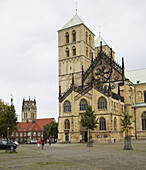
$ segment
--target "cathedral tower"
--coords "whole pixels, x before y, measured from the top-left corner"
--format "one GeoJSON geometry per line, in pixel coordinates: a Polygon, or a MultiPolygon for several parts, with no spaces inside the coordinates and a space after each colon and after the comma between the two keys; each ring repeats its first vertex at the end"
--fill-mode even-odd
{"type": "Polygon", "coordinates": [[[30,98],[29,96],[29,100],[27,100],[23,99],[22,108],[22,113],[21,118],[22,116],[22,122],[31,122],[32,120],[37,118],[37,110],[36,101],[35,97],[34,100],[30,100],[30,98]]]}
{"type": "Polygon", "coordinates": [[[65,92],[70,85],[72,81],[72,77],[74,77],[74,83],[80,85],[81,85],[81,83],[82,65],[84,65],[84,69],[86,70],[89,66],[90,65],[92,56],[94,56],[95,51],[94,46],[94,35],[86,26],[77,14],[75,14],[75,16],[61,28],[58,32],[58,42],[59,60],[58,58],[59,66],[59,83],[60,89],[62,93],[65,92]]]}

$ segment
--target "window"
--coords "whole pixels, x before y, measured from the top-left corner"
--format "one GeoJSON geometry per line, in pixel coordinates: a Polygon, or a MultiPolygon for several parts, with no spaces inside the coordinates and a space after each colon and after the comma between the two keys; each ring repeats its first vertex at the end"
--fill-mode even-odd
{"type": "Polygon", "coordinates": [[[34,116],[34,113],[31,113],[31,117],[33,120],[34,116]]]}
{"type": "Polygon", "coordinates": [[[65,101],[64,106],[64,112],[71,112],[71,105],[69,101],[65,101]]]}
{"type": "Polygon", "coordinates": [[[74,29],[72,32],[73,38],[73,42],[77,41],[76,40],[76,31],[74,29]]]}
{"type": "Polygon", "coordinates": [[[100,130],[106,130],[106,121],[104,117],[101,117],[100,120],[100,130]]]}
{"type": "Polygon", "coordinates": [[[146,92],[144,92],[144,103],[146,103],[146,92]]]}
{"type": "Polygon", "coordinates": [[[84,99],[83,98],[80,102],[80,111],[86,110],[86,109],[88,106],[87,101],[84,99]]]}
{"type": "Polygon", "coordinates": [[[91,47],[91,35],[89,35],[89,44],[91,47]]]}
{"type": "Polygon", "coordinates": [[[146,112],[145,112],[143,113],[142,114],[142,130],[146,130],[146,112]]]}
{"type": "Polygon", "coordinates": [[[24,136],[26,136],[26,132],[25,131],[24,136]]]}
{"type": "Polygon", "coordinates": [[[88,33],[86,31],[86,43],[88,43],[88,33]]]}
{"type": "Polygon", "coordinates": [[[69,48],[66,48],[66,57],[69,57],[69,48]]]}
{"type": "Polygon", "coordinates": [[[65,129],[70,129],[70,123],[68,119],[66,119],[65,122],[65,129]]]}
{"type": "Polygon", "coordinates": [[[33,132],[33,136],[36,136],[36,132],[33,132]]]}
{"type": "Polygon", "coordinates": [[[100,97],[98,101],[98,109],[107,109],[107,102],[105,98],[104,97],[100,97]]]}
{"type": "Polygon", "coordinates": [[[73,55],[74,57],[76,54],[76,47],[74,46],[72,47],[73,55]]]}
{"type": "Polygon", "coordinates": [[[23,130],[25,131],[27,129],[24,128],[23,130]]]}
{"type": "Polygon", "coordinates": [[[38,136],[40,136],[40,132],[38,132],[38,136]]]}
{"type": "Polygon", "coordinates": [[[117,126],[116,128],[117,120],[115,116],[114,121],[114,129],[116,132],[117,128],[116,130],[117,126]]]}
{"type": "Polygon", "coordinates": [[[20,136],[22,136],[22,132],[21,131],[20,136]]]}
{"type": "Polygon", "coordinates": [[[86,47],[86,55],[88,58],[88,47],[86,47]]]}
{"type": "Polygon", "coordinates": [[[16,136],[18,136],[18,133],[16,133],[16,136]]]}
{"type": "Polygon", "coordinates": [[[66,36],[66,43],[69,43],[69,33],[67,32],[65,36],[66,36]]]}

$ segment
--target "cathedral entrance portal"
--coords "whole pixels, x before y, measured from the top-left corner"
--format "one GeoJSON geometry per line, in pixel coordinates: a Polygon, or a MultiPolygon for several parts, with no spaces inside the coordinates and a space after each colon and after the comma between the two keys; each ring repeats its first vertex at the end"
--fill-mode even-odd
{"type": "Polygon", "coordinates": [[[82,142],[87,142],[87,131],[82,131],[82,142]]]}
{"type": "Polygon", "coordinates": [[[69,142],[69,133],[65,133],[65,142],[69,142]]]}

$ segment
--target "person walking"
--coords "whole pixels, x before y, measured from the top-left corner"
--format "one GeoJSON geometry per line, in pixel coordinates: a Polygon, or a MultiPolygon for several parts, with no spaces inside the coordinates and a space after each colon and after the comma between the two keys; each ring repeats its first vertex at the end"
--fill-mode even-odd
{"type": "Polygon", "coordinates": [[[42,138],[41,142],[42,146],[42,151],[44,148],[44,142],[45,142],[43,138],[42,138]]]}
{"type": "Polygon", "coordinates": [[[38,148],[39,150],[40,141],[38,138],[37,143],[38,148]]]}

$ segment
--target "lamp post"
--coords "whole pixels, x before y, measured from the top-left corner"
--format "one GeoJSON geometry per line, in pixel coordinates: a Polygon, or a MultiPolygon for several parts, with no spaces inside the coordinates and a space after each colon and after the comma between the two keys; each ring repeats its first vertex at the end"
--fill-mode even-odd
{"type": "Polygon", "coordinates": [[[6,152],[8,152],[8,144],[9,132],[9,126],[7,129],[7,143],[6,152]]]}

